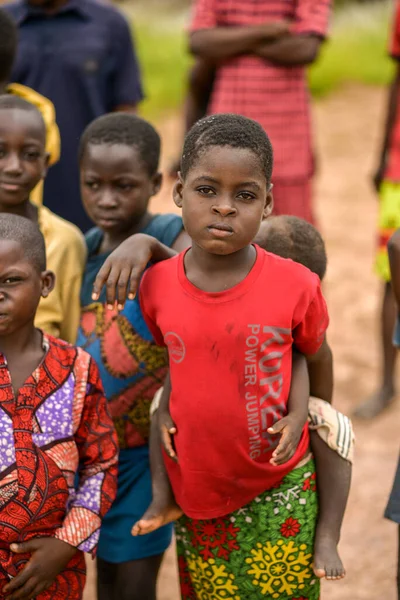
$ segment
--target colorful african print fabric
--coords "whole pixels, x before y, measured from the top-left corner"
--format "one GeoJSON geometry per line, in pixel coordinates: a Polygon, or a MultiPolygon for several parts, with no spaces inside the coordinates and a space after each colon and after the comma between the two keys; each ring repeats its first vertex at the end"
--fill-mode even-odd
{"type": "MultiPolygon", "coordinates": [[[[162,386],[168,369],[168,363],[165,350],[156,345],[145,322],[137,299],[127,301],[122,311],[107,308],[104,288],[98,302],[93,302],[91,297],[95,278],[111,252],[99,253],[104,233],[96,226],[85,235],[88,251],[88,259],[84,275],[81,293],[82,312],[77,344],[86,350],[96,361],[99,367],[104,388],[118,436],[120,449],[138,447],[148,443],[150,424],[149,408],[157,389],[162,386]]],[[[167,246],[171,246],[183,229],[182,219],[176,214],[155,215],[141,232],[154,237],[167,246]]]]}
{"type": "Polygon", "coordinates": [[[182,600],[319,600],[320,585],[312,570],[314,537],[318,509],[314,460],[310,460],[305,465],[290,472],[279,485],[258,496],[249,504],[225,517],[207,520],[198,520],[182,517],[176,525],[176,535],[182,600]]]}
{"type": "Polygon", "coordinates": [[[104,396],[97,366],[87,353],[52,337],[44,337],[45,355],[42,362],[21,388],[15,398],[5,356],[0,355],[0,423],[1,435],[0,464],[0,588],[29,561],[29,555],[13,555],[9,549],[10,543],[26,541],[39,536],[53,536],[74,546],[80,550],[42,598],[61,598],[78,599],[82,595],[85,578],[84,552],[92,552],[98,541],[102,517],[110,507],[116,493],[117,440],[104,396]],[[75,490],[75,474],[79,473],[79,484],[75,490]]]}

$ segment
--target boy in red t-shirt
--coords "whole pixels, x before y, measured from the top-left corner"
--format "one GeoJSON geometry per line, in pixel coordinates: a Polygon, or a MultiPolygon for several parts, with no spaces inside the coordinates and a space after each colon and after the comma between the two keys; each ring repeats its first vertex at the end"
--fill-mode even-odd
{"type": "MultiPolygon", "coordinates": [[[[206,584],[234,596],[261,598],[268,594],[284,599],[299,595],[310,598],[319,598],[319,582],[313,577],[312,562],[317,507],[314,465],[308,454],[307,400],[288,407],[293,342],[303,354],[315,354],[323,343],[328,317],[318,278],[300,265],[277,257],[251,245],[263,219],[270,213],[272,206],[271,186],[272,148],[264,130],[253,121],[236,115],[218,115],[200,121],[187,136],[182,161],[182,174],[174,190],[175,202],[182,207],[185,227],[194,244],[188,252],[154,267],[145,275],[141,288],[143,310],[156,341],[168,346],[172,381],[171,413],[178,430],[175,440],[180,463],[166,462],[176,499],[186,515],[176,526],[183,598],[199,598],[206,584]],[[272,426],[280,419],[284,436],[296,449],[289,461],[280,465],[275,452],[278,442],[272,426]],[[278,571],[270,565],[280,563],[278,571]]],[[[110,288],[115,271],[108,269],[110,288]]]]}
{"type": "MultiPolygon", "coordinates": [[[[349,492],[354,440],[351,423],[346,416],[337,412],[331,405],[332,354],[326,342],[317,357],[307,366],[303,357],[297,353],[293,355],[292,378],[288,407],[297,401],[291,394],[310,394],[309,411],[310,440],[316,463],[319,500],[319,510],[314,549],[314,571],[319,578],[335,579],[343,577],[345,572],[337,551],[342,522],[349,492]]],[[[175,520],[183,514],[176,503],[162,462],[161,439],[170,458],[177,460],[171,439],[176,430],[169,413],[169,379],[167,379],[165,394],[160,389],[152,404],[153,421],[151,446],[153,481],[153,502],[142,518],[133,528],[132,535],[144,535],[167,522],[175,520]]],[[[323,239],[315,227],[304,220],[291,216],[271,217],[263,222],[254,241],[266,250],[284,258],[289,258],[307,267],[322,280],[326,273],[327,259],[323,239]]],[[[281,464],[293,456],[294,448],[281,443],[281,454],[276,460],[281,464]]],[[[285,424],[283,419],[274,426],[285,424]]]]}

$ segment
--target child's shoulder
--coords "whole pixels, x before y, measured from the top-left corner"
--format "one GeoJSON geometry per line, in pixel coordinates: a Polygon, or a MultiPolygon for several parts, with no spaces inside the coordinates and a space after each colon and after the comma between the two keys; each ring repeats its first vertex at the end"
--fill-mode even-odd
{"type": "Polygon", "coordinates": [[[184,251],[169,259],[161,261],[151,265],[145,272],[142,279],[141,286],[145,286],[149,289],[155,285],[158,289],[166,282],[170,288],[173,283],[178,280],[178,270],[179,264],[183,257],[186,251],[184,251]]]}
{"type": "Polygon", "coordinates": [[[84,237],[80,230],[73,224],[52,212],[47,207],[41,206],[38,210],[39,226],[44,237],[47,246],[53,241],[55,240],[59,249],[68,248],[70,253],[73,249],[86,257],[86,246],[84,237]]]}
{"type": "Polygon", "coordinates": [[[88,371],[93,359],[89,353],[82,348],[59,338],[45,333],[44,340],[45,346],[52,350],[53,354],[57,354],[62,362],[66,359],[73,361],[74,371],[79,370],[82,376],[88,371]]]}
{"type": "Polygon", "coordinates": [[[317,275],[303,265],[288,258],[284,258],[269,252],[260,248],[259,250],[265,254],[267,259],[264,266],[269,270],[270,276],[275,277],[281,280],[286,278],[291,284],[316,287],[320,283],[317,275]]]}
{"type": "Polygon", "coordinates": [[[172,246],[176,239],[183,229],[183,223],[182,219],[179,215],[171,213],[164,214],[155,214],[147,226],[142,232],[152,236],[165,245],[172,246]]]}

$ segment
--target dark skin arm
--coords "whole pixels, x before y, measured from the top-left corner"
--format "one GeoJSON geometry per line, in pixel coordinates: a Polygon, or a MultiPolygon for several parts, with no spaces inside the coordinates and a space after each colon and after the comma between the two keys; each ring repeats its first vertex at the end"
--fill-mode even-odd
{"type": "Polygon", "coordinates": [[[382,145],[378,167],[374,177],[374,184],[378,192],[383,179],[386,166],[387,154],[393,129],[396,119],[398,102],[400,87],[400,65],[397,65],[397,70],[395,78],[390,87],[389,92],[387,112],[384,135],[382,145]]]}
{"type": "Polygon", "coordinates": [[[314,35],[287,35],[268,43],[264,43],[256,48],[255,53],[260,57],[265,59],[274,64],[281,66],[303,66],[311,64],[317,59],[319,52],[322,40],[318,37],[314,35]]]}
{"type": "Polygon", "coordinates": [[[136,234],[130,237],[121,244],[104,263],[97,276],[93,288],[92,300],[97,300],[104,285],[106,285],[106,304],[112,307],[117,303],[120,311],[123,307],[127,298],[132,299],[136,296],[138,284],[147,264],[150,260],[154,263],[171,258],[186,248],[190,245],[190,239],[183,230],[176,240],[172,248],[167,247],[156,239],[145,234],[136,234]],[[135,257],[133,267],[131,261],[127,261],[127,257],[135,257]]]}
{"type": "Polygon", "coordinates": [[[332,352],[325,337],[323,344],[316,354],[306,356],[307,362],[310,385],[310,395],[322,399],[329,403],[332,403],[333,390],[333,361],[332,352]]]}
{"type": "Polygon", "coordinates": [[[269,41],[274,40],[289,32],[289,24],[285,21],[276,21],[259,25],[242,27],[219,27],[195,31],[190,36],[190,51],[196,56],[214,62],[224,60],[241,55],[254,53],[259,45],[269,41]]]}
{"type": "Polygon", "coordinates": [[[276,465],[284,464],[293,456],[298,446],[303,429],[308,417],[308,408],[310,392],[307,362],[304,356],[294,350],[293,353],[291,387],[288,399],[287,408],[288,414],[272,426],[268,431],[273,434],[280,434],[281,436],[278,446],[272,455],[271,464],[276,465]]]}
{"type": "Polygon", "coordinates": [[[64,570],[76,552],[76,548],[60,540],[50,537],[45,538],[36,538],[26,542],[11,545],[11,550],[16,553],[30,553],[31,557],[22,571],[3,588],[3,592],[8,600],[30,600],[34,598],[50,587],[59,573],[64,570]]]}
{"type": "Polygon", "coordinates": [[[394,293],[397,306],[400,307],[400,229],[398,229],[393,235],[389,241],[388,246],[388,251],[391,275],[391,282],[392,288],[394,293]]]}

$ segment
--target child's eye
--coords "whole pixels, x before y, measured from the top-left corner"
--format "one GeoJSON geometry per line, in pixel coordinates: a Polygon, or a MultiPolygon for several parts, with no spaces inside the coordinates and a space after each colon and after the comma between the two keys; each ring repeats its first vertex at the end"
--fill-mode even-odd
{"type": "Polygon", "coordinates": [[[255,196],[252,194],[248,192],[240,192],[237,197],[243,200],[248,201],[254,200],[255,196]]]}
{"type": "Polygon", "coordinates": [[[0,148],[0,159],[4,158],[6,155],[6,150],[2,148],[0,148]]]}
{"type": "Polygon", "coordinates": [[[124,192],[126,192],[130,191],[134,188],[133,184],[129,183],[121,183],[117,185],[118,189],[124,192]]]}
{"type": "Polygon", "coordinates": [[[98,182],[90,181],[86,181],[85,184],[85,186],[89,188],[89,189],[93,191],[98,191],[100,187],[100,186],[98,182]]]}
{"type": "Polygon", "coordinates": [[[210,196],[214,194],[215,193],[213,189],[209,187],[205,186],[204,186],[197,188],[197,190],[200,194],[207,196],[210,196]]]}
{"type": "Polygon", "coordinates": [[[15,276],[13,277],[9,277],[3,282],[6,284],[11,284],[16,283],[22,281],[22,278],[20,277],[15,276]]]}
{"type": "Polygon", "coordinates": [[[24,154],[24,159],[31,161],[34,161],[39,159],[40,157],[40,153],[37,151],[26,151],[24,154]]]}

